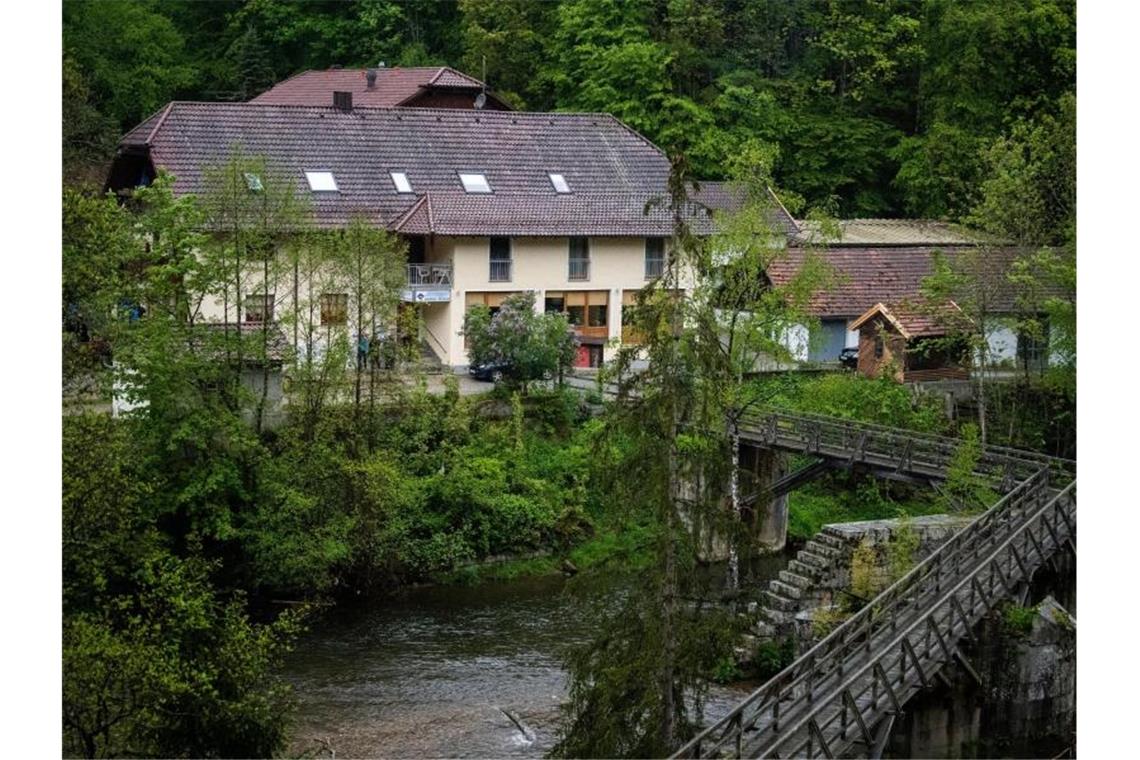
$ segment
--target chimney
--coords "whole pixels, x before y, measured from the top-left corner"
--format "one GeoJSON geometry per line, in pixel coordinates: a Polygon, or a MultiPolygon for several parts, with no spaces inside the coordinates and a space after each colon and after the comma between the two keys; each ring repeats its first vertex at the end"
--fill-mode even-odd
{"type": "Polygon", "coordinates": [[[366,73],[367,89],[374,89],[377,77],[377,70],[373,68],[369,68],[366,73]]]}
{"type": "Polygon", "coordinates": [[[333,91],[333,106],[338,109],[344,111],[352,111],[353,107],[352,102],[352,93],[344,91],[333,91]]]}

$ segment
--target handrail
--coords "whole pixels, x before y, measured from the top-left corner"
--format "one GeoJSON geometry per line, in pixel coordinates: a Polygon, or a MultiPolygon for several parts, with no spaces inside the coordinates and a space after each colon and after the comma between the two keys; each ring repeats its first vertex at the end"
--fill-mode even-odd
{"type": "MultiPolygon", "coordinates": [[[[1043,503],[1033,514],[1041,513],[1048,495],[1049,471],[1043,466],[1034,475],[1020,483],[990,508],[943,544],[859,611],[754,692],[723,718],[705,729],[679,750],[675,757],[691,755],[694,748],[699,752],[704,742],[719,736],[718,748],[728,737],[728,730],[734,726],[738,732],[752,726],[762,718],[770,706],[779,706],[783,695],[805,692],[792,700],[794,706],[806,698],[811,703],[813,682],[820,682],[838,669],[842,678],[842,665],[850,655],[871,647],[873,640],[888,626],[897,626],[896,609],[923,599],[930,591],[932,577],[936,592],[943,582],[942,569],[952,562],[955,577],[961,574],[962,554],[976,565],[979,552],[995,541],[1001,541],[999,548],[1007,543],[1003,538],[1015,536],[1033,517],[1025,518],[1026,509],[1035,501],[1043,503]],[[745,712],[755,710],[751,719],[745,721],[745,712]]],[[[1076,486],[1074,481],[1061,493],[1068,493],[1076,486]]],[[[867,667],[878,660],[868,657],[867,667]]]]}
{"type": "Polygon", "coordinates": [[[406,267],[406,285],[411,288],[452,286],[452,265],[448,263],[408,263],[406,267]]]}
{"type": "MultiPolygon", "coordinates": [[[[904,460],[911,465],[910,469],[921,471],[923,464],[927,470],[944,470],[959,449],[960,441],[952,438],[919,433],[869,423],[773,410],[766,412],[750,412],[740,418],[742,434],[755,434],[768,443],[777,445],[781,436],[797,439],[798,448],[810,453],[817,452],[824,446],[831,446],[843,455],[860,454],[889,459],[901,465],[904,460]]],[[[1004,447],[988,446],[983,448],[976,470],[982,474],[1002,478],[1004,488],[1012,487],[1014,481],[1027,477],[1041,467],[1048,467],[1061,483],[1075,478],[1075,461],[1004,447]]]]}
{"type": "MultiPolygon", "coordinates": [[[[942,606],[961,591],[963,587],[998,560],[998,556],[1009,547],[1015,539],[1032,526],[1048,510],[1055,509],[1062,499],[1069,499],[1075,487],[1075,481],[1042,505],[1016,528],[982,560],[976,563],[957,584],[929,606],[926,612],[919,615],[887,644],[878,648],[888,653],[909,638],[916,628],[935,616],[942,606]]],[[[849,674],[845,680],[835,686],[827,696],[817,701],[823,705],[838,698],[879,662],[881,658],[869,658],[862,666],[849,674]]],[[[782,729],[782,736],[770,747],[774,750],[778,748],[812,719],[811,715],[800,717],[797,723],[782,729]]]]}
{"type": "Polygon", "coordinates": [[[442,342],[427,325],[425,320],[420,320],[420,325],[440,350],[442,357],[446,357],[448,353],[442,342]]]}
{"type": "MultiPolygon", "coordinates": [[[[902,435],[911,440],[922,440],[950,446],[956,448],[962,440],[933,433],[892,427],[878,423],[835,417],[808,412],[793,412],[775,409],[747,412],[740,418],[751,420],[765,419],[772,416],[789,420],[802,420],[829,424],[833,426],[851,426],[861,430],[872,431],[894,435],[902,435]]],[[[1032,451],[997,445],[988,444],[982,447],[985,454],[1002,455],[1024,461],[1038,462],[1075,473],[1076,461],[1032,451]]]]}

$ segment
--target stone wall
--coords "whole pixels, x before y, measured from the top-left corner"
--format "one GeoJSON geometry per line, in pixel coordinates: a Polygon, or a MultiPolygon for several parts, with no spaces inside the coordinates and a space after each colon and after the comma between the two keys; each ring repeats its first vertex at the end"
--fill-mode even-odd
{"type": "Polygon", "coordinates": [[[1027,628],[1012,626],[1001,610],[996,610],[978,627],[979,643],[965,651],[983,682],[979,685],[962,668],[951,665],[943,670],[951,683],[918,695],[909,702],[891,734],[887,755],[897,757],[1052,757],[1075,746],[1076,712],[1076,620],[1050,596],[1037,605],[1027,628]]]}

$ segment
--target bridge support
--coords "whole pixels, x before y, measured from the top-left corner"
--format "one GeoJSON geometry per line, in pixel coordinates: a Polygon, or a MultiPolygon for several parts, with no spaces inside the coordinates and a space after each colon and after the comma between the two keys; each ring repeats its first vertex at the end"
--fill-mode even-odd
{"type": "MultiPolygon", "coordinates": [[[[786,492],[766,500],[759,500],[752,506],[751,531],[754,545],[764,551],[781,551],[786,543],[788,516],[788,496],[786,492]]],[[[750,490],[754,493],[766,494],[771,492],[775,484],[789,474],[788,454],[770,449],[751,445],[741,441],[739,466],[749,474],[750,490]]]]}

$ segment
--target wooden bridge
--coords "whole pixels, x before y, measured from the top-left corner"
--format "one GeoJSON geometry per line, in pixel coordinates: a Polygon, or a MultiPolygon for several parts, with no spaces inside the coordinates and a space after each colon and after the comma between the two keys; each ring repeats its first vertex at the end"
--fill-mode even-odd
{"type": "MultiPolygon", "coordinates": [[[[972,636],[976,624],[1002,600],[1022,600],[1034,573],[1064,550],[1075,552],[1076,524],[1075,462],[1002,447],[985,447],[974,471],[1001,484],[1004,495],[993,506],[722,718],[680,749],[674,757],[833,757],[857,754],[880,758],[895,720],[911,697],[944,676],[942,670],[953,661],[978,678],[958,645],[972,636]]],[[[941,480],[961,442],[948,438],[818,416],[775,412],[749,416],[740,423],[740,436],[754,445],[814,456],[820,461],[808,467],[863,465],[884,476],[941,480]]],[[[796,472],[770,485],[771,494],[794,487],[796,472]]]]}

